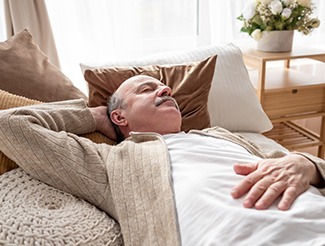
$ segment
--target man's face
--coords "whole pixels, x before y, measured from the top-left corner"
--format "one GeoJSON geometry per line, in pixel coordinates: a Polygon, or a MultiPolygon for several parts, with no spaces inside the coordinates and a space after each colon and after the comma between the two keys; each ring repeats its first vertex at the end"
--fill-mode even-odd
{"type": "Polygon", "coordinates": [[[155,132],[163,134],[179,132],[181,125],[181,115],[177,103],[171,96],[171,89],[158,80],[148,76],[136,76],[129,79],[122,84],[119,89],[124,101],[124,107],[119,112],[120,116],[125,120],[124,123],[127,128],[127,132],[131,131],[146,132],[155,132]]]}

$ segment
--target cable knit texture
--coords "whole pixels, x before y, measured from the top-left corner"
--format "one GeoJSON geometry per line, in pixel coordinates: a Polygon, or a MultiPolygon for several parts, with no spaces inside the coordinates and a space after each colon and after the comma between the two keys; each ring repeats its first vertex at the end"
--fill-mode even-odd
{"type": "Polygon", "coordinates": [[[140,142],[124,141],[121,145],[115,146],[104,144],[96,144],[87,138],[81,138],[77,135],[95,131],[96,124],[93,117],[82,99],[52,103],[36,105],[2,111],[0,119],[0,147],[2,152],[33,177],[51,186],[85,200],[104,211],[120,224],[125,245],[180,245],[176,212],[170,176],[170,165],[167,153],[162,142],[162,137],[157,134],[151,138],[144,139],[140,142]]]}
{"type": "Polygon", "coordinates": [[[0,198],[0,245],[97,245],[120,245],[123,243],[119,225],[105,213],[85,201],[51,187],[33,178],[20,168],[17,168],[0,176],[0,185],[1,189],[0,198]]]}
{"type": "MultiPolygon", "coordinates": [[[[16,95],[0,89],[0,110],[31,105],[39,104],[43,102],[35,100],[30,99],[22,96],[16,95]]],[[[10,170],[18,167],[18,165],[13,161],[3,154],[0,149],[0,175],[10,170]]],[[[112,145],[116,143],[102,134],[96,131],[97,132],[92,132],[80,135],[91,140],[96,143],[106,143],[112,145]]]]}

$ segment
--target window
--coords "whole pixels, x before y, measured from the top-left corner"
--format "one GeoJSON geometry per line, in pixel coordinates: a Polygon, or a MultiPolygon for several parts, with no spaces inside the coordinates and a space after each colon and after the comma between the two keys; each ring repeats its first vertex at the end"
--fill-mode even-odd
{"type": "MultiPolygon", "coordinates": [[[[75,82],[82,81],[80,84],[84,84],[78,63],[92,61],[92,62],[111,61],[115,59],[128,59],[135,57],[151,54],[155,52],[196,46],[198,19],[198,0],[79,0],[65,0],[64,2],[55,0],[46,0],[47,8],[60,60],[62,71],[71,79],[75,82]]],[[[84,92],[86,88],[81,88],[84,92]]]]}
{"type": "MultiPolygon", "coordinates": [[[[58,53],[62,71],[81,89],[85,92],[86,86],[78,63],[87,62],[102,62],[113,61],[117,59],[130,59],[160,52],[216,44],[222,42],[234,42],[240,44],[244,42],[255,42],[245,33],[240,33],[242,23],[235,18],[240,15],[247,0],[119,0],[67,0],[63,1],[51,0],[44,0],[46,4],[58,53]]],[[[309,36],[303,37],[298,32],[293,40],[302,44],[310,42],[324,44],[325,34],[325,1],[319,0],[313,0],[317,8],[315,15],[319,17],[322,25],[309,36]]],[[[0,40],[6,40],[6,33],[4,23],[3,0],[0,0],[0,40]]]]}
{"type": "Polygon", "coordinates": [[[162,49],[169,48],[173,46],[184,47],[184,41],[191,43],[195,42],[197,33],[198,15],[198,0],[108,0],[67,0],[63,3],[55,0],[46,0],[48,11],[54,34],[57,42],[65,45],[82,43],[84,47],[80,47],[80,52],[86,52],[88,57],[93,57],[97,59],[101,59],[101,55],[105,57],[127,57],[140,55],[149,53],[158,46],[162,49]]]}

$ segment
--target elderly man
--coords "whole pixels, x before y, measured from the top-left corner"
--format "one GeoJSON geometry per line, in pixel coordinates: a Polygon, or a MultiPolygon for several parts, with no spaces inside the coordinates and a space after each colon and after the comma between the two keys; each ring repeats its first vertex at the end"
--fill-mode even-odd
{"type": "MultiPolygon", "coordinates": [[[[243,216],[244,211],[253,211],[252,218],[260,211],[269,208],[273,216],[265,218],[261,228],[284,217],[284,212],[278,211],[275,215],[272,206],[276,203],[279,210],[288,210],[298,196],[306,191],[310,185],[324,187],[325,164],[322,160],[302,154],[294,153],[275,159],[265,159],[263,154],[248,142],[218,127],[201,131],[196,130],[186,133],[180,131],[181,115],[176,102],[171,95],[171,89],[156,79],[146,76],[135,76],[124,82],[110,99],[108,120],[106,107],[87,108],[81,100],[54,103],[9,110],[1,112],[0,122],[1,138],[1,150],[33,176],[53,186],[87,200],[106,212],[120,223],[125,243],[132,245],[198,245],[221,243],[222,231],[230,220],[238,223],[236,216],[243,216]],[[116,146],[97,144],[76,135],[97,130],[114,139],[120,137],[126,139],[116,146]],[[248,175],[244,178],[240,175],[232,175],[228,169],[233,167],[237,174],[248,175]],[[257,209],[247,210],[238,204],[243,203],[244,207],[257,209]],[[222,220],[227,217],[227,223],[222,220]]],[[[311,197],[319,200],[324,199],[313,191],[311,197]]],[[[253,242],[257,239],[252,237],[244,242],[253,242]]],[[[239,231],[236,237],[243,238],[239,231]]],[[[258,240],[264,239],[262,233],[258,240]]]]}

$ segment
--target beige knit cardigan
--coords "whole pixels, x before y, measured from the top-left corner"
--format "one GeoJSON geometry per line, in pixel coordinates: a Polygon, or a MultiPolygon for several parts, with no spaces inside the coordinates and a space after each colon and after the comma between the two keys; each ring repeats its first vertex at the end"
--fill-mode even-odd
{"type": "MultiPolygon", "coordinates": [[[[88,139],[77,136],[95,130],[96,122],[83,100],[72,100],[31,106],[0,111],[0,150],[34,177],[52,186],[86,200],[107,213],[120,223],[125,245],[181,245],[170,170],[170,160],[166,145],[162,137],[155,133],[132,133],[131,137],[116,146],[104,144],[96,144],[88,139]]],[[[262,157],[266,156],[251,144],[221,128],[215,128],[204,131],[194,131],[198,134],[207,134],[232,141],[241,145],[253,154],[262,157]]],[[[325,164],[317,157],[314,161],[325,178],[325,164]]]]}

